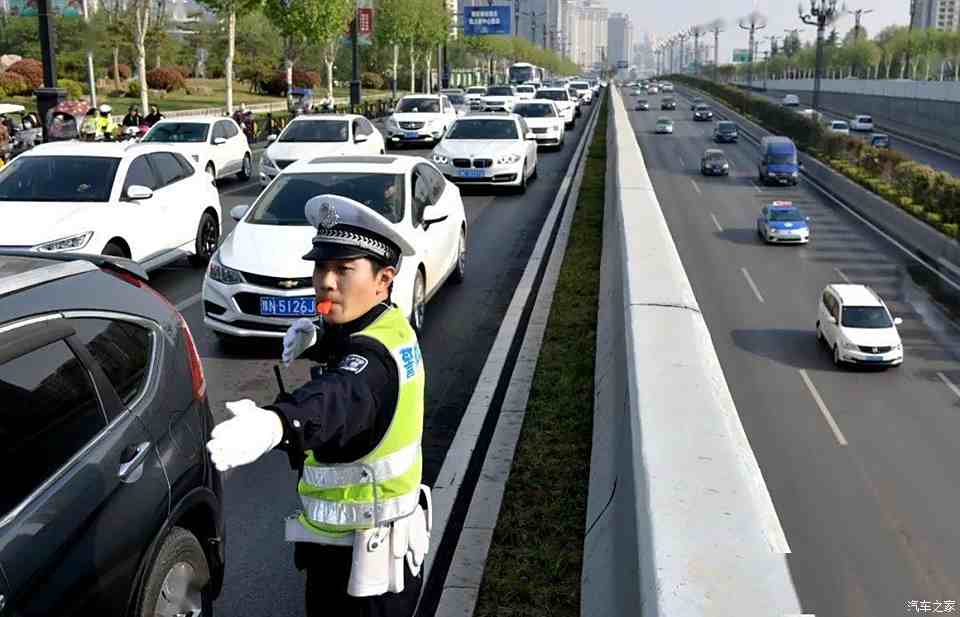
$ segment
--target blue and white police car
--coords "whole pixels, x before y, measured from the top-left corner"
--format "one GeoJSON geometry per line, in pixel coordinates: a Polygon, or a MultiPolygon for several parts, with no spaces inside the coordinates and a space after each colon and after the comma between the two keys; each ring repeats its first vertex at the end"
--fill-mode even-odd
{"type": "Polygon", "coordinates": [[[800,210],[790,201],[775,201],[763,207],[757,221],[757,234],[767,243],[808,243],[810,238],[809,217],[804,216],[800,210]]]}

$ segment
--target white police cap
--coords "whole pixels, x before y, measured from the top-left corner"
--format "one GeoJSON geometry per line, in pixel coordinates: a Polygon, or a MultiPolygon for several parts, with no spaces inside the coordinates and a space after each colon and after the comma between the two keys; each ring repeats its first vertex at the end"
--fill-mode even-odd
{"type": "Polygon", "coordinates": [[[400,233],[390,221],[370,208],[352,199],[338,195],[326,194],[313,197],[305,204],[305,215],[309,223],[318,230],[312,242],[314,247],[302,258],[309,261],[318,261],[364,257],[373,257],[395,267],[399,265],[400,256],[410,256],[416,253],[412,243],[400,233]]]}

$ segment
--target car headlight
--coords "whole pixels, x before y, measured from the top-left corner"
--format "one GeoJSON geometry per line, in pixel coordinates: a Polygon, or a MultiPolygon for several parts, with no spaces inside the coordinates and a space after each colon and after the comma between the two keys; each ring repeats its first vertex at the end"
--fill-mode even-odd
{"type": "Polygon", "coordinates": [[[840,340],[839,342],[841,347],[847,350],[852,351],[858,351],[859,347],[851,342],[849,341],[840,340]]]}
{"type": "Polygon", "coordinates": [[[729,169],[729,165],[728,163],[724,163],[722,166],[723,169],[729,169]]]}
{"type": "Polygon", "coordinates": [[[392,128],[398,128],[398,124],[394,117],[392,116],[391,116],[386,119],[385,123],[385,127],[392,128]]]}
{"type": "Polygon", "coordinates": [[[219,258],[219,250],[211,259],[208,266],[207,275],[213,280],[228,285],[235,285],[245,282],[241,272],[225,266],[221,262],[219,258]]]}
{"type": "Polygon", "coordinates": [[[791,173],[792,177],[798,177],[798,171],[794,171],[791,173]]]}
{"type": "Polygon", "coordinates": [[[449,157],[443,153],[435,151],[432,155],[432,158],[435,163],[442,165],[446,165],[449,161],[449,157]]]}
{"type": "Polygon", "coordinates": [[[776,175],[776,173],[774,172],[768,172],[768,176],[771,177],[775,177],[776,175]]]}
{"type": "Polygon", "coordinates": [[[518,162],[521,160],[521,156],[515,153],[511,153],[500,157],[495,162],[500,165],[507,164],[513,164],[518,162]]]}
{"type": "Polygon", "coordinates": [[[94,233],[93,231],[88,231],[83,233],[62,238],[34,246],[31,250],[42,252],[51,252],[74,251],[82,249],[88,244],[94,233]]]}

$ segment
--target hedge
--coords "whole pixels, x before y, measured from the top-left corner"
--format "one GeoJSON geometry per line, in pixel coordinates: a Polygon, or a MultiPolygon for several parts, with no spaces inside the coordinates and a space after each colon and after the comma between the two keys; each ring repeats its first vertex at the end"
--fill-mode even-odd
{"type": "Polygon", "coordinates": [[[65,89],[67,92],[67,98],[73,100],[79,100],[85,98],[85,90],[83,84],[77,81],[69,79],[58,79],[57,82],[58,87],[65,89]]]}
{"type": "Polygon", "coordinates": [[[6,94],[12,96],[19,96],[30,95],[33,90],[29,81],[22,75],[8,70],[0,74],[0,89],[3,89],[6,94]]]}
{"type": "Polygon", "coordinates": [[[29,58],[24,58],[11,65],[7,70],[11,72],[19,74],[26,78],[32,89],[40,88],[43,84],[43,68],[41,62],[37,60],[29,58]]]}
{"type": "Polygon", "coordinates": [[[960,179],[909,159],[895,150],[875,148],[863,140],[848,136],[827,133],[816,123],[793,111],[739,89],[705,80],[681,75],[670,76],[674,81],[687,84],[722,100],[738,112],[753,119],[773,133],[790,137],[799,147],[857,183],[945,233],[956,238],[960,220],[960,179]]]}
{"type": "Polygon", "coordinates": [[[167,92],[184,89],[186,86],[186,81],[183,75],[177,67],[157,67],[147,72],[146,77],[147,85],[151,89],[163,90],[167,92]]]}

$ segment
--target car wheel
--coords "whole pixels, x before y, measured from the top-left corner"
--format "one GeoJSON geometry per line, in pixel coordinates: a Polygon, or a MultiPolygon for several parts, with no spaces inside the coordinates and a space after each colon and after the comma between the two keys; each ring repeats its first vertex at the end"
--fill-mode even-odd
{"type": "Polygon", "coordinates": [[[127,256],[121,246],[111,242],[106,245],[101,254],[105,256],[118,257],[124,258],[127,256]]]}
{"type": "Polygon", "coordinates": [[[531,180],[534,180],[538,178],[538,160],[534,165],[530,177],[531,180]]]}
{"type": "Polygon", "coordinates": [[[175,617],[183,615],[212,614],[212,599],[207,588],[211,579],[208,562],[198,539],[189,530],[174,526],[164,540],[154,561],[148,570],[140,597],[139,607],[135,614],[140,617],[175,617]]]}
{"type": "Polygon", "coordinates": [[[520,173],[520,181],[516,188],[516,192],[519,194],[525,194],[527,187],[527,178],[525,169],[526,163],[524,160],[520,173]]]}
{"type": "Polygon", "coordinates": [[[250,154],[245,154],[241,167],[241,169],[238,173],[239,180],[245,181],[249,180],[252,175],[252,160],[250,154]]]}
{"type": "Polygon", "coordinates": [[[459,237],[457,262],[450,278],[451,282],[460,285],[465,279],[467,254],[465,230],[461,229],[459,237]]]}
{"type": "Polygon", "coordinates": [[[215,182],[217,178],[216,177],[216,171],[213,163],[209,162],[205,168],[205,172],[210,176],[211,180],[215,182]]]}
{"type": "Polygon", "coordinates": [[[205,266],[209,261],[218,247],[220,238],[220,227],[216,217],[209,212],[205,212],[201,218],[197,229],[195,241],[195,254],[189,257],[194,266],[200,267],[205,266]]]}
{"type": "Polygon", "coordinates": [[[419,334],[423,331],[425,320],[425,286],[424,273],[418,269],[414,284],[411,309],[410,322],[415,332],[419,334]]]}
{"type": "Polygon", "coordinates": [[[836,367],[843,367],[843,362],[841,359],[838,345],[835,344],[833,347],[833,362],[836,367]]]}

